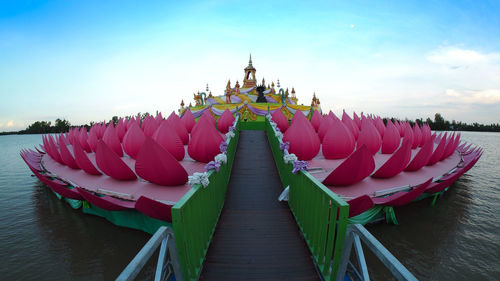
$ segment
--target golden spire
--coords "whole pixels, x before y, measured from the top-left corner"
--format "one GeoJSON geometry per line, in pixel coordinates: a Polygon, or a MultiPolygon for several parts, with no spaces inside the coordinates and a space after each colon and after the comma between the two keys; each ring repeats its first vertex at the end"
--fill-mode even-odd
{"type": "Polygon", "coordinates": [[[184,102],[182,98],[181,103],[180,105],[182,109],[184,106],[184,102]]]}
{"type": "Polygon", "coordinates": [[[238,88],[240,87],[239,82],[237,80],[236,83],[235,87],[238,88]]]}
{"type": "Polygon", "coordinates": [[[265,86],[265,79],[263,77],[262,81],[262,85],[265,86]]]}
{"type": "Polygon", "coordinates": [[[271,85],[272,89],[273,88],[275,87],[274,80],[271,85]]]}

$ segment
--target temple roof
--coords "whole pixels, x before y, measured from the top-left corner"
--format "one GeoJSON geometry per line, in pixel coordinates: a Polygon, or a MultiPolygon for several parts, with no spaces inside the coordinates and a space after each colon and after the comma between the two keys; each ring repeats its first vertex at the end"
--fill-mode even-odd
{"type": "Polygon", "coordinates": [[[253,67],[252,63],[252,60],[251,55],[250,53],[249,64],[245,69],[246,70],[257,70],[253,67]]]}

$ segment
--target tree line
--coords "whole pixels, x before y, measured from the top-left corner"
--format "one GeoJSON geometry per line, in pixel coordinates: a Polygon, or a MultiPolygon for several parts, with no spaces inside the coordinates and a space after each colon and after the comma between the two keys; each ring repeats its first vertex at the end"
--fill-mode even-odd
{"type": "MultiPolygon", "coordinates": [[[[424,123],[428,124],[432,130],[441,131],[470,131],[493,132],[500,132],[500,123],[484,124],[480,124],[476,122],[470,124],[459,121],[452,120],[451,122],[445,119],[440,113],[436,113],[433,121],[431,118],[427,118],[425,121],[421,118],[414,121],[410,120],[404,120],[409,122],[413,126],[416,122],[420,126],[424,123]]],[[[388,118],[383,118],[385,124],[387,119],[388,118]]],[[[398,119],[390,118],[393,121],[398,119]]]]}
{"type": "MultiPolygon", "coordinates": [[[[93,121],[88,124],[73,126],[68,120],[59,118],[55,120],[54,124],[50,121],[37,121],[29,125],[26,129],[18,131],[10,132],[0,132],[0,135],[21,134],[40,134],[59,133],[63,133],[67,132],[72,127],[86,127],[87,131],[97,122],[93,122],[93,121]]],[[[148,112],[144,113],[139,112],[137,115],[131,116],[126,116],[123,118],[131,118],[133,117],[141,119],[141,122],[145,118],[150,115],[148,112]]],[[[113,116],[109,121],[101,121],[107,124],[111,122],[116,125],[121,117],[117,116],[113,116]]]]}
{"type": "MultiPolygon", "coordinates": [[[[409,122],[412,126],[416,123],[421,126],[423,123],[427,123],[432,130],[447,131],[471,131],[494,132],[500,132],[500,123],[486,124],[480,124],[476,122],[470,124],[459,121],[452,120],[451,122],[445,119],[440,113],[436,113],[433,121],[430,117],[425,120],[421,118],[414,121],[410,120],[404,120],[409,122]]],[[[53,125],[50,121],[37,121],[30,125],[24,130],[16,132],[0,132],[0,135],[13,134],[37,134],[60,133],[67,132],[72,126],[68,120],[58,118],[53,125]]],[[[144,118],[151,114],[147,113],[139,113],[133,116],[126,116],[123,118],[130,118],[135,117],[144,120],[144,118]]],[[[113,116],[111,120],[107,121],[102,121],[107,124],[112,121],[115,126],[121,117],[113,116]]],[[[87,128],[87,130],[95,124],[95,122],[90,122],[90,124],[79,125],[74,127],[79,127],[83,126],[87,128]]],[[[387,119],[398,120],[394,118],[383,118],[384,123],[386,123],[387,119]]]]}

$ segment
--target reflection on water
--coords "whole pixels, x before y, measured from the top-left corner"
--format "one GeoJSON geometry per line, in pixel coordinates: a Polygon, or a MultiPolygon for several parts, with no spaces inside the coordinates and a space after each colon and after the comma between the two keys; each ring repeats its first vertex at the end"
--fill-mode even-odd
{"type": "MultiPolygon", "coordinates": [[[[113,280],[151,236],[143,232],[117,227],[99,217],[83,214],[81,210],[73,210],[69,205],[55,197],[50,190],[33,177],[19,156],[19,150],[41,143],[41,135],[24,136],[0,136],[0,242],[1,280],[113,280]]],[[[380,224],[367,227],[375,236],[421,280],[496,280],[500,274],[498,263],[500,259],[500,186],[500,151],[497,147],[500,142],[500,134],[484,133],[463,133],[462,138],[479,145],[485,149],[485,153],[475,167],[463,176],[440,198],[435,206],[430,206],[431,198],[396,209],[399,226],[380,224]]],[[[389,280],[390,274],[366,252],[373,280],[389,280]]],[[[153,275],[153,260],[139,279],[153,275]]]]}
{"type": "MultiPolygon", "coordinates": [[[[450,187],[449,191],[440,198],[435,206],[430,206],[432,198],[427,199],[396,209],[399,226],[380,224],[367,227],[405,266],[421,280],[498,280],[500,275],[498,264],[500,260],[500,167],[500,151],[497,146],[500,142],[500,134],[494,133],[480,133],[466,132],[462,134],[462,139],[479,145],[485,149],[483,156],[475,166],[450,187]]],[[[371,266],[372,274],[375,280],[390,280],[390,274],[384,270],[379,270],[377,266],[371,266]]],[[[369,262],[369,266],[379,264],[371,257],[369,262]]]]}
{"type": "MultiPolygon", "coordinates": [[[[99,217],[83,214],[82,210],[75,210],[55,196],[52,191],[33,177],[19,156],[19,150],[24,147],[31,147],[41,141],[40,136],[8,136],[0,138],[1,155],[0,162],[0,230],[0,256],[2,263],[0,270],[0,280],[114,280],[147,241],[151,235],[139,231],[117,227],[99,217]]],[[[140,278],[153,276],[152,262],[144,271],[140,278]]]]}

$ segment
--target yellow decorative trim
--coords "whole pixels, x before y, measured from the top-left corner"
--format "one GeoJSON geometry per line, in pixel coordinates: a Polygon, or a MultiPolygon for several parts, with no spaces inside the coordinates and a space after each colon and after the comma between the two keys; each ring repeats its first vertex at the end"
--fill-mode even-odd
{"type": "Polygon", "coordinates": [[[289,108],[284,107],[281,109],[284,114],[289,120],[292,119],[293,115],[288,109],[289,108]]]}
{"type": "Polygon", "coordinates": [[[257,117],[257,115],[251,111],[249,110],[247,105],[244,105],[239,111],[241,115],[242,119],[248,119],[254,121],[256,121],[257,117]]]}

